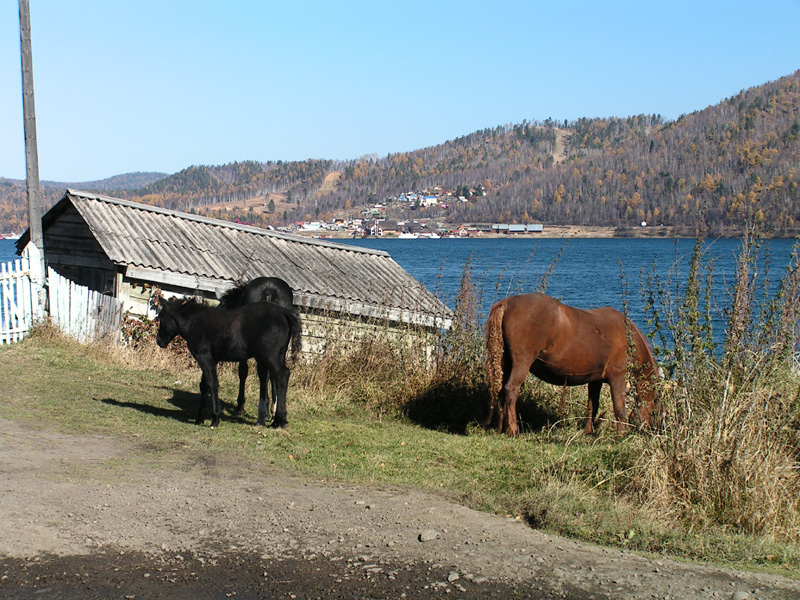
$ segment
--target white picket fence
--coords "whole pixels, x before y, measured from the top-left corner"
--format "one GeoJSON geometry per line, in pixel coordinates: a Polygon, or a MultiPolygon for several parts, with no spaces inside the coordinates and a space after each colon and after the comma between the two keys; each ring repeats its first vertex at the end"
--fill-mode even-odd
{"type": "Polygon", "coordinates": [[[48,281],[50,316],[51,322],[64,333],[83,343],[98,341],[109,336],[118,336],[122,314],[122,302],[115,298],[78,285],[61,276],[48,267],[48,281]]]}
{"type": "MultiPolygon", "coordinates": [[[[120,323],[123,313],[121,301],[77,285],[48,268],[48,297],[50,322],[65,334],[83,343],[91,342],[119,335],[120,323]]],[[[0,345],[22,340],[35,322],[42,320],[44,313],[41,309],[32,280],[29,260],[23,258],[0,266],[0,345]]]]}
{"type": "Polygon", "coordinates": [[[40,315],[39,311],[38,300],[35,296],[31,280],[30,262],[26,257],[7,263],[0,263],[0,345],[21,341],[30,329],[33,323],[40,315]]]}

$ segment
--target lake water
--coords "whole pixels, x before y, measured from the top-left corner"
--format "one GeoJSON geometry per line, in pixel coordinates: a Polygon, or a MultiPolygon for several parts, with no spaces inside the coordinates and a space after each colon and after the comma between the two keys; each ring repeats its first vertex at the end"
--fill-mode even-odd
{"type": "Polygon", "coordinates": [[[16,250],[16,245],[15,247],[16,240],[4,239],[0,239],[0,263],[6,263],[14,260],[20,258],[15,254],[16,250]]]}
{"type": "MultiPolygon", "coordinates": [[[[613,306],[621,310],[626,298],[629,315],[647,333],[641,274],[656,272],[663,283],[670,280],[672,293],[685,282],[695,243],[693,239],[554,239],[550,238],[432,239],[401,240],[397,239],[368,238],[345,241],[350,244],[386,251],[401,266],[453,308],[464,266],[469,264],[481,305],[483,319],[492,303],[509,295],[537,291],[544,276],[548,273],[546,292],[566,303],[581,308],[613,306]]],[[[718,311],[712,323],[718,342],[724,331],[723,310],[727,306],[735,274],[735,259],[742,246],[741,240],[723,239],[706,241],[703,262],[713,262],[713,298],[718,311]]],[[[768,240],[762,247],[762,259],[768,249],[769,260],[760,262],[760,276],[769,267],[769,279],[773,290],[790,259],[795,240],[768,240]]]]}
{"type": "MultiPolygon", "coordinates": [[[[684,283],[695,241],[688,239],[554,239],[550,238],[434,239],[403,240],[399,239],[368,238],[336,241],[388,252],[396,262],[452,308],[455,303],[461,277],[466,265],[470,265],[472,277],[478,293],[483,318],[492,303],[509,295],[537,290],[544,275],[550,270],[546,292],[566,303],[582,309],[609,305],[621,309],[626,296],[630,316],[645,330],[644,302],[641,293],[641,273],[655,270],[664,282],[669,276],[675,285],[684,283]]],[[[713,328],[718,335],[724,331],[720,312],[727,304],[735,272],[735,258],[742,245],[740,240],[711,240],[706,243],[706,259],[714,262],[714,299],[720,311],[713,328]]],[[[794,245],[794,240],[768,240],[763,247],[769,249],[770,278],[774,287],[788,262],[794,245]]],[[[15,241],[2,239],[0,243],[0,263],[15,259],[15,241]]]]}

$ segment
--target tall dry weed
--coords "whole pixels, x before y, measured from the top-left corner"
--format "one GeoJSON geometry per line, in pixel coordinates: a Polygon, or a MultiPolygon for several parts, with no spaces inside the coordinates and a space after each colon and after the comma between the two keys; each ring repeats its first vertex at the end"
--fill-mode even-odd
{"type": "Polygon", "coordinates": [[[147,317],[136,317],[129,315],[124,315],[121,325],[120,344],[114,347],[115,356],[124,363],[136,366],[180,372],[196,369],[197,365],[190,353],[183,338],[179,336],[172,341],[165,350],[156,346],[156,337],[158,330],[158,322],[147,317]]]}
{"type": "Polygon", "coordinates": [[[471,262],[467,261],[463,269],[450,328],[441,332],[430,367],[415,394],[405,405],[404,413],[412,420],[425,426],[457,433],[465,433],[470,424],[482,420],[487,409],[488,391],[484,376],[485,351],[483,329],[479,317],[480,299],[474,282],[471,262]]]}
{"type": "Polygon", "coordinates": [[[306,364],[297,367],[292,373],[292,385],[303,391],[299,395],[328,400],[339,399],[343,402],[363,407],[377,415],[400,415],[403,406],[424,383],[428,376],[430,348],[435,343],[436,335],[425,329],[414,325],[391,324],[384,321],[372,320],[367,323],[369,334],[348,338],[343,335],[329,335],[320,353],[310,357],[306,364]]]}
{"type": "Polygon", "coordinates": [[[762,264],[761,273],[768,273],[759,239],[745,238],[738,254],[736,276],[728,307],[724,309],[726,327],[724,342],[720,350],[713,340],[710,292],[713,268],[704,258],[701,240],[695,246],[687,282],[678,297],[667,295],[668,286],[650,276],[644,291],[652,317],[650,322],[663,328],[656,332],[657,346],[670,379],[661,389],[666,409],[662,429],[648,439],[647,450],[637,464],[632,490],[643,504],[689,531],[717,527],[788,541],[800,541],[800,407],[798,365],[798,254],[796,245],[776,293],[770,296],[767,275],[759,275],[755,265],[762,264]]]}

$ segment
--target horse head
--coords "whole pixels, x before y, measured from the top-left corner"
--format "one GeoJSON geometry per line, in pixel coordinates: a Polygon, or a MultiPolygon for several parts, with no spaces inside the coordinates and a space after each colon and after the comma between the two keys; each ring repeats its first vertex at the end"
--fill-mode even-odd
{"type": "Polygon", "coordinates": [[[161,289],[157,287],[152,287],[150,297],[149,304],[149,308],[157,313],[160,309],[160,308],[166,300],[162,295],[161,289]]]}
{"type": "Polygon", "coordinates": [[[656,384],[647,378],[636,384],[638,401],[634,409],[630,412],[628,420],[631,423],[642,426],[650,426],[654,424],[654,420],[660,412],[660,404],[656,389],[656,384]]]}
{"type": "Polygon", "coordinates": [[[638,398],[637,406],[629,413],[629,421],[635,424],[649,426],[654,424],[654,420],[658,417],[661,411],[661,403],[658,391],[659,381],[663,380],[663,371],[658,365],[652,350],[643,334],[636,328],[636,343],[637,349],[634,369],[635,385],[638,398]]]}
{"type": "Polygon", "coordinates": [[[159,326],[156,338],[156,342],[159,347],[164,348],[180,333],[177,317],[181,307],[185,304],[185,300],[177,299],[164,300],[162,297],[158,306],[158,311],[157,318],[159,322],[159,326]]]}

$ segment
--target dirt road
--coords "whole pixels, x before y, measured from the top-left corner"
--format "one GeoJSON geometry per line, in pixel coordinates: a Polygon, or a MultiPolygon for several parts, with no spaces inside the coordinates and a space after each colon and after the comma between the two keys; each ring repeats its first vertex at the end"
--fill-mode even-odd
{"type": "Polygon", "coordinates": [[[162,598],[518,598],[625,599],[644,598],[705,599],[800,599],[800,581],[655,560],[576,543],[530,529],[523,523],[471,510],[423,492],[306,481],[209,453],[190,453],[183,447],[150,447],[137,439],[72,435],[37,429],[15,421],[0,420],[0,596],[7,598],[162,598]]]}

